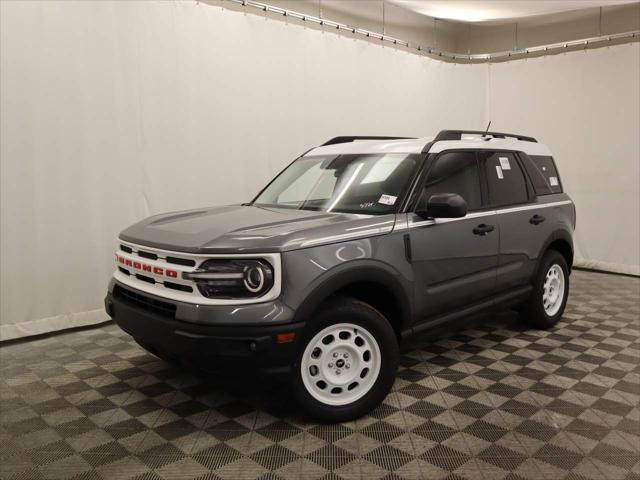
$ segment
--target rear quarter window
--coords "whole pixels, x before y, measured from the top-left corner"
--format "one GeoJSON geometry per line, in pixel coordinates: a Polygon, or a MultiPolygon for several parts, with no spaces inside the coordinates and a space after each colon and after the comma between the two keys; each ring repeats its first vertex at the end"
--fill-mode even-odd
{"type": "Polygon", "coordinates": [[[547,195],[563,192],[562,186],[553,157],[549,156],[534,156],[522,155],[523,159],[523,163],[533,185],[536,195],[547,195]]]}

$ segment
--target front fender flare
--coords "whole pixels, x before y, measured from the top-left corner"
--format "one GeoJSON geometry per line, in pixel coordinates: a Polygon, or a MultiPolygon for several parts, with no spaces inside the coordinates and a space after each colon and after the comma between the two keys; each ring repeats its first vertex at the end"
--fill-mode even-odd
{"type": "MultiPolygon", "coordinates": [[[[412,314],[412,291],[407,291],[408,287],[404,285],[401,274],[392,267],[383,262],[367,259],[350,261],[327,270],[310,284],[304,300],[297,309],[293,322],[301,322],[310,320],[314,311],[327,299],[337,291],[354,283],[363,282],[375,283],[389,290],[400,307],[401,330],[406,328],[411,324],[412,314]]],[[[409,283],[409,279],[404,282],[409,283]]]]}

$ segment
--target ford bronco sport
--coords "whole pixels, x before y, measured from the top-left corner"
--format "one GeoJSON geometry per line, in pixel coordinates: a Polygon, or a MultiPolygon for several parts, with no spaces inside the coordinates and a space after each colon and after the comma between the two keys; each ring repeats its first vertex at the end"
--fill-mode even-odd
{"type": "Polygon", "coordinates": [[[492,132],[446,130],[431,138],[339,137],[305,153],[286,168],[248,204],[199,209],[153,216],[121,232],[115,270],[105,301],[107,313],[142,346],[159,357],[213,371],[222,364],[248,366],[273,374],[289,375],[295,397],[309,415],[321,421],[345,421],[363,415],[381,402],[392,387],[399,360],[399,344],[408,337],[491,307],[517,306],[531,326],[549,329],[561,318],[567,300],[573,255],[572,236],[576,220],[574,204],[564,191],[549,149],[531,137],[492,132]]]}

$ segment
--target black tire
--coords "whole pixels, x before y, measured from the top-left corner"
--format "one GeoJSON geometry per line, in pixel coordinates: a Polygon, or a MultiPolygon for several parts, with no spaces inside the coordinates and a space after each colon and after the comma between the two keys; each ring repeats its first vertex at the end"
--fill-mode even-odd
{"type": "Polygon", "coordinates": [[[293,374],[292,389],[295,397],[305,416],[322,423],[334,423],[354,420],[368,413],[382,402],[393,386],[399,362],[399,347],[395,332],[384,316],[370,305],[352,298],[340,297],[334,300],[313,317],[301,342],[293,374]],[[302,378],[302,357],[308,344],[321,331],[331,326],[345,323],[360,326],[374,338],[380,350],[380,370],[377,378],[370,388],[361,398],[344,405],[330,405],[322,402],[310,394],[302,378]]]}
{"type": "Polygon", "coordinates": [[[522,313],[526,321],[535,328],[547,329],[555,326],[562,316],[565,309],[569,293],[569,270],[564,256],[555,250],[549,250],[544,255],[541,261],[539,269],[534,280],[532,293],[527,301],[523,304],[522,313]],[[561,267],[564,278],[564,290],[562,299],[558,310],[551,315],[548,314],[544,307],[543,300],[545,279],[548,273],[553,266],[561,267]]]}

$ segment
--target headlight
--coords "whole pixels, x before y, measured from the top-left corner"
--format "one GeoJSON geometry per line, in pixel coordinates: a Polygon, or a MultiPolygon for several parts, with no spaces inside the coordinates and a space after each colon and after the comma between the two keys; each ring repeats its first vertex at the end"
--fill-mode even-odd
{"type": "Polygon", "coordinates": [[[262,297],[274,286],[274,269],[267,261],[255,259],[212,259],[204,262],[196,271],[183,273],[183,278],[195,282],[201,294],[208,298],[224,298],[229,299],[262,297]]]}

